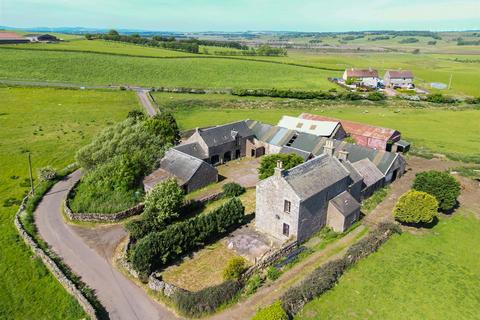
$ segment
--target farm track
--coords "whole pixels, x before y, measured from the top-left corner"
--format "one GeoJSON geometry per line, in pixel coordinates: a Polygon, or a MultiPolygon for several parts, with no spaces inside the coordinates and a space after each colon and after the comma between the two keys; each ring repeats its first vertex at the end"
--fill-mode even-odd
{"type": "Polygon", "coordinates": [[[86,50],[80,50],[46,49],[15,48],[13,47],[5,47],[1,49],[31,51],[45,51],[49,52],[72,53],[83,53],[103,55],[126,57],[138,58],[157,59],[166,59],[170,60],[179,59],[212,59],[235,60],[263,63],[267,63],[285,65],[329,71],[342,72],[344,71],[344,69],[334,68],[330,68],[298,63],[277,61],[267,60],[255,58],[247,58],[240,56],[228,56],[214,55],[210,56],[206,55],[201,55],[169,56],[157,56],[139,55],[123,53],[102,52],[98,51],[86,50]]]}
{"type": "Polygon", "coordinates": [[[94,289],[99,299],[109,314],[110,319],[123,319],[127,320],[138,319],[177,319],[177,317],[166,308],[150,299],[143,289],[137,286],[117,270],[112,264],[110,255],[97,248],[89,246],[76,231],[74,226],[67,225],[61,212],[63,200],[67,193],[69,187],[80,178],[80,171],[76,171],[65,179],[56,184],[43,198],[35,212],[35,220],[40,235],[49,245],[75,273],[81,277],[84,282],[94,289]]]}

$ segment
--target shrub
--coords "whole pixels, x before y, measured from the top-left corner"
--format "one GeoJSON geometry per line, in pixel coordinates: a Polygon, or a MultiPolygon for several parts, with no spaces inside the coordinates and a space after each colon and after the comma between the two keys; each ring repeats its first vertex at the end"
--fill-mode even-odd
{"type": "Polygon", "coordinates": [[[145,206],[143,214],[145,221],[158,229],[162,227],[171,220],[178,217],[180,209],[184,202],[184,194],[183,189],[179,186],[174,178],[170,178],[165,181],[155,186],[146,196],[144,202],[145,206]]]}
{"type": "Polygon", "coordinates": [[[223,234],[230,228],[242,222],[244,217],[244,207],[239,199],[233,198],[223,205],[206,214],[200,215],[190,219],[167,226],[162,232],[152,232],[137,242],[131,255],[133,267],[138,271],[144,275],[149,274],[152,270],[176,259],[187,252],[223,234]]]}
{"type": "Polygon", "coordinates": [[[47,166],[47,167],[40,168],[38,171],[38,177],[40,181],[46,181],[53,180],[57,177],[57,173],[55,169],[54,170],[51,166],[47,166]]]}
{"type": "Polygon", "coordinates": [[[277,161],[282,161],[283,169],[287,170],[296,166],[304,162],[302,158],[295,154],[274,154],[268,155],[262,157],[259,169],[258,168],[259,174],[259,179],[266,179],[274,174],[274,169],[277,165],[277,161]]]}
{"type": "Polygon", "coordinates": [[[427,95],[426,101],[434,103],[455,103],[456,101],[456,99],[448,96],[445,96],[439,93],[433,93],[435,94],[431,94],[427,95]]]}
{"type": "Polygon", "coordinates": [[[231,182],[224,185],[223,186],[223,193],[225,197],[234,197],[239,196],[244,193],[245,193],[245,188],[239,184],[237,183],[231,182]]]}
{"type": "Polygon", "coordinates": [[[262,286],[263,282],[263,281],[260,275],[256,273],[257,274],[252,275],[248,280],[245,287],[245,293],[246,295],[250,295],[254,293],[262,286]]]}
{"type": "Polygon", "coordinates": [[[460,185],[456,179],[447,172],[431,171],[426,171],[416,175],[413,185],[413,189],[425,192],[433,196],[437,199],[440,210],[447,211],[453,209],[456,203],[461,190],[460,185]]]}
{"type": "Polygon", "coordinates": [[[425,192],[413,190],[410,190],[401,196],[395,206],[393,212],[396,220],[405,223],[411,223],[415,224],[420,223],[431,223],[436,216],[438,209],[438,202],[435,197],[425,192]]]}
{"type": "Polygon", "coordinates": [[[252,320],[288,320],[288,316],[285,311],[282,307],[281,302],[278,300],[271,305],[258,311],[254,317],[253,316],[252,320]]]}
{"type": "Polygon", "coordinates": [[[244,260],[242,257],[233,257],[228,263],[223,272],[223,276],[224,280],[239,280],[244,271],[247,269],[245,258],[244,260]]]}
{"type": "Polygon", "coordinates": [[[268,279],[273,281],[279,278],[281,274],[281,271],[277,268],[273,266],[270,266],[267,270],[267,277],[268,279]]]}
{"type": "Polygon", "coordinates": [[[371,101],[381,101],[386,99],[386,97],[383,93],[379,92],[372,92],[367,95],[367,99],[371,101]]]}
{"type": "Polygon", "coordinates": [[[467,98],[465,101],[466,103],[471,104],[480,104],[480,97],[469,97],[471,98],[467,98]]]}
{"type": "Polygon", "coordinates": [[[197,292],[179,291],[174,294],[173,301],[181,313],[191,317],[199,317],[206,314],[214,312],[217,308],[233,299],[241,288],[240,282],[232,281],[228,281],[215,286],[209,287],[197,292]]]}

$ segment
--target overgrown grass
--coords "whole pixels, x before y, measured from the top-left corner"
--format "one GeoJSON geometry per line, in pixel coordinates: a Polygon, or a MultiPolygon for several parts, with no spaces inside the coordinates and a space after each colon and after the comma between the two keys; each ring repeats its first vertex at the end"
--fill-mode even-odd
{"type": "Polygon", "coordinates": [[[344,319],[354,317],[358,318],[379,319],[472,319],[478,318],[478,302],[480,298],[480,261],[474,249],[480,245],[480,219],[457,212],[454,217],[443,219],[433,229],[422,235],[415,235],[408,233],[396,235],[375,253],[361,261],[343,276],[336,287],[319,298],[306,305],[302,313],[298,315],[297,319],[344,319]],[[350,301],[345,304],[345,297],[350,301]]]}
{"type": "MultiPolygon", "coordinates": [[[[50,165],[60,169],[72,162],[76,149],[85,144],[108,123],[125,117],[129,109],[139,108],[135,96],[129,92],[110,92],[40,89],[0,88],[0,134],[2,138],[0,144],[0,192],[1,204],[6,199],[11,198],[19,200],[28,190],[28,184],[24,184],[23,180],[28,177],[28,163],[25,151],[31,151],[35,176],[38,168],[50,165]]],[[[38,259],[34,258],[30,250],[19,236],[13,224],[13,217],[19,206],[14,205],[7,207],[0,207],[0,242],[2,246],[0,253],[0,319],[79,319],[84,317],[84,312],[74,298],[70,296],[48,271],[38,259]]]]}
{"type": "Polygon", "coordinates": [[[374,192],[372,196],[362,201],[361,210],[365,215],[369,214],[372,211],[385,199],[388,194],[389,188],[389,186],[387,186],[374,192]]]}

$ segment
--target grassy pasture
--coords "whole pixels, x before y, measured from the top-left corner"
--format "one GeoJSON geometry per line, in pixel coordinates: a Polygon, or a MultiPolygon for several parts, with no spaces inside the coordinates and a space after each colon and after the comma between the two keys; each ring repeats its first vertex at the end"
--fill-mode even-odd
{"type": "Polygon", "coordinates": [[[480,299],[480,261],[473,248],[480,246],[480,219],[458,212],[454,217],[441,219],[439,223],[432,229],[417,235],[406,233],[394,236],[376,253],[361,261],[344,275],[336,287],[308,304],[295,319],[473,319],[479,319],[478,306],[480,299]]]}
{"type": "Polygon", "coordinates": [[[408,103],[397,101],[393,104],[377,104],[368,102],[348,103],[343,103],[328,101],[308,101],[262,98],[243,98],[220,95],[194,95],[182,94],[154,93],[156,101],[162,106],[173,109],[177,120],[182,129],[188,129],[230,122],[243,119],[253,119],[272,124],[276,124],[282,115],[298,116],[301,112],[309,112],[319,114],[376,125],[390,127],[401,131],[404,138],[413,142],[416,147],[423,146],[435,152],[446,154],[450,153],[466,155],[479,155],[480,145],[480,133],[477,129],[480,118],[480,110],[469,108],[454,109],[442,107],[431,107],[425,108],[411,107],[408,103]]]}
{"type": "Polygon", "coordinates": [[[20,199],[29,187],[24,182],[28,177],[28,165],[25,150],[31,151],[35,177],[38,168],[48,165],[58,168],[62,168],[73,161],[76,150],[81,146],[88,143],[94,135],[107,125],[124,118],[129,110],[139,107],[133,92],[113,92],[42,89],[0,88],[0,169],[0,242],[2,246],[0,253],[0,319],[80,319],[84,317],[84,312],[74,298],[70,296],[49,272],[40,261],[34,258],[17,233],[13,223],[13,217],[19,206],[4,207],[4,201],[9,198],[20,199]]]}
{"type": "Polygon", "coordinates": [[[327,89],[335,86],[326,80],[331,74],[327,71],[309,68],[236,59],[210,58],[158,59],[104,55],[87,53],[57,52],[30,50],[16,50],[0,48],[0,79],[21,80],[32,80],[58,82],[69,82],[89,84],[132,84],[148,86],[174,86],[222,88],[228,87],[249,88],[264,88],[275,87],[280,88],[327,89]]]}

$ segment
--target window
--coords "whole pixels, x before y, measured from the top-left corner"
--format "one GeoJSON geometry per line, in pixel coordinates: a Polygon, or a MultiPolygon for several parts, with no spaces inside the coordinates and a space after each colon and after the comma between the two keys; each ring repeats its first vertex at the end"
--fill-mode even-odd
{"type": "Polygon", "coordinates": [[[310,128],[310,130],[314,130],[318,127],[315,125],[311,125],[310,128]]]}
{"type": "Polygon", "coordinates": [[[289,225],[285,223],[283,223],[283,235],[287,237],[289,237],[289,225]]]}
{"type": "Polygon", "coordinates": [[[284,212],[289,213],[290,213],[291,207],[291,202],[287,200],[284,200],[284,212]]]}
{"type": "Polygon", "coordinates": [[[296,126],[296,128],[302,128],[303,124],[304,123],[298,123],[296,126]]]}

